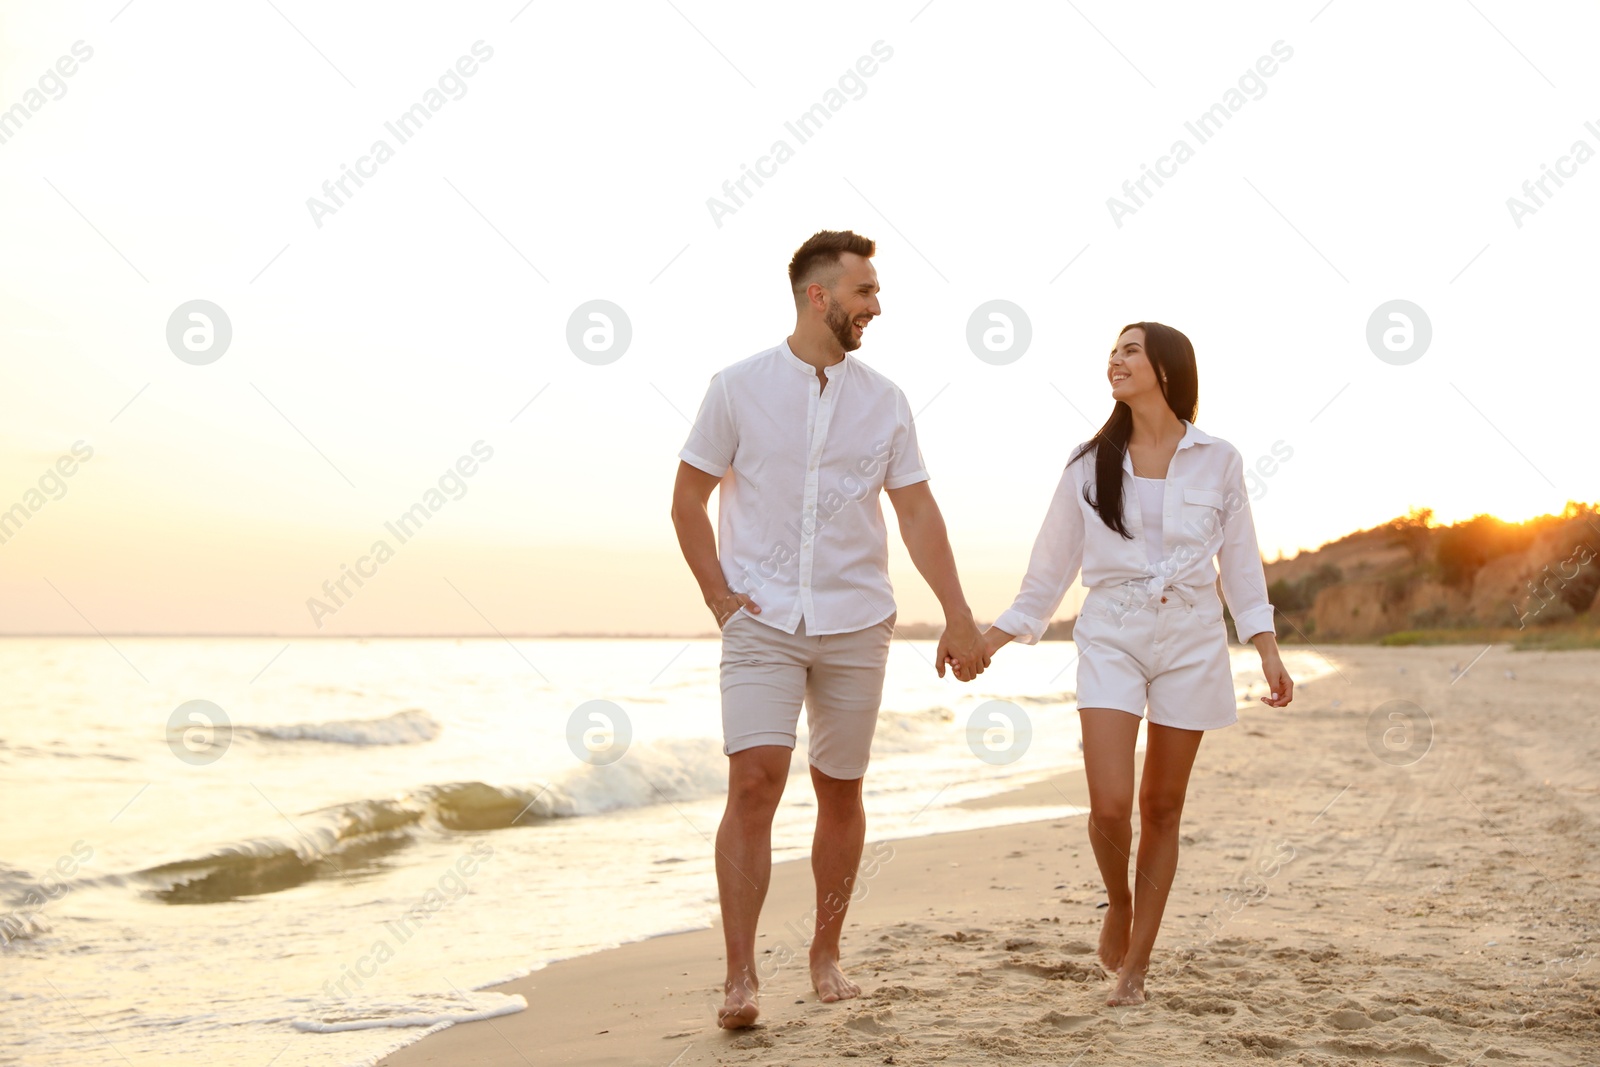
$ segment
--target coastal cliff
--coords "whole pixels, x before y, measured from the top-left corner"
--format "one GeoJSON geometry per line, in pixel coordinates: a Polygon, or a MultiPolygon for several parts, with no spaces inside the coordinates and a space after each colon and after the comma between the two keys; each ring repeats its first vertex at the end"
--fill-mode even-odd
{"type": "Polygon", "coordinates": [[[1320,640],[1369,641],[1400,638],[1409,633],[1461,630],[1524,630],[1600,621],[1594,610],[1600,585],[1600,518],[1596,505],[1569,502],[1563,512],[1512,524],[1484,514],[1449,526],[1433,525],[1431,511],[1422,509],[1307,552],[1265,564],[1270,599],[1277,610],[1279,639],[1286,642],[1320,640]]]}

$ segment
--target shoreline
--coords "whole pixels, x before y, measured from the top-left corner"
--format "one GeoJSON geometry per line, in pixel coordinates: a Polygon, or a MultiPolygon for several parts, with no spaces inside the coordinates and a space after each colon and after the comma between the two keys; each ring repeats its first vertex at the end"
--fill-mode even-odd
{"type": "MultiPolygon", "coordinates": [[[[396,1067],[414,1065],[814,1063],[841,1057],[905,1064],[1127,1062],[1129,1052],[1162,1062],[1225,1063],[1262,1054],[1314,1065],[1389,1060],[1441,1063],[1509,1058],[1579,1067],[1600,1021],[1600,881],[1588,875],[1600,837],[1600,737],[1588,726],[1600,712],[1600,652],[1488,652],[1457,679],[1450,668],[1479,654],[1475,646],[1343,647],[1330,651],[1336,672],[1301,689],[1288,710],[1244,704],[1237,725],[1208,735],[1195,764],[1181,827],[1182,855],[1148,978],[1150,1002],[1139,1009],[1104,1006],[1110,980],[1094,957],[1104,896],[1081,817],[1036,821],[883,842],[869,835],[864,860],[881,859],[863,897],[851,905],[841,964],[864,991],[858,1000],[820,1005],[795,944],[815,906],[808,864],[776,863],[757,944],[767,958],[794,956],[763,982],[761,1023],[747,1031],[722,1032],[714,1025],[722,978],[721,927],[663,936],[556,963],[491,990],[526,996],[527,1011],[436,1031],[378,1061],[396,1067]],[[1389,745],[1398,714],[1409,715],[1403,746],[1389,745]]],[[[1087,805],[1081,769],[967,806],[1087,805]]]]}
{"type": "MultiPolygon", "coordinates": [[[[378,1059],[380,1067],[403,1067],[410,1064],[523,1064],[516,1050],[499,1034],[534,1012],[569,1022],[567,1036],[521,1052],[535,1063],[653,1064],[669,1062],[649,1056],[623,1059],[588,1044],[593,1038],[618,1034],[627,1040],[654,1043],[675,1032],[699,1032],[723,1037],[714,1020],[721,1001],[723,945],[720,921],[702,929],[662,934],[597,952],[550,963],[523,977],[485,987],[484,991],[524,995],[528,1011],[493,1020],[498,1025],[456,1024],[378,1059]],[[633,1005],[626,1013],[628,1026],[617,1027],[614,1006],[595,1004],[594,990],[613,988],[618,969],[656,974],[655,994],[667,997],[666,1003],[633,1005]],[[698,973],[674,962],[700,960],[710,955],[718,961],[713,971],[698,973]]],[[[904,886],[915,882],[908,867],[982,868],[973,847],[979,838],[1023,827],[1049,827],[1065,833],[1081,826],[1083,815],[1018,823],[988,829],[958,830],[896,839],[872,838],[869,814],[868,838],[863,851],[863,878],[876,857],[879,866],[865,893],[850,904],[843,957],[847,968],[863,946],[864,929],[895,921],[900,914],[904,886]],[[904,881],[887,878],[896,867],[904,881]]],[[[732,1040],[759,1034],[784,1007],[802,999],[810,1009],[828,1012],[841,1006],[818,1003],[804,964],[804,948],[795,932],[803,919],[815,916],[816,904],[808,857],[775,862],[756,943],[760,954],[792,955],[791,961],[770,971],[763,967],[761,1021],[747,1032],[728,1032],[732,1040]]],[[[1072,805],[1088,808],[1084,769],[1076,769],[1002,793],[959,802],[951,807],[978,809],[1072,805]]]]}

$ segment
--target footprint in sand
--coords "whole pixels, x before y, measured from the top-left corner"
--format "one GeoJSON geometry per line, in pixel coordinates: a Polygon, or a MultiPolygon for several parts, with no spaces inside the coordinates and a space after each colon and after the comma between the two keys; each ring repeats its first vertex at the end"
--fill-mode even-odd
{"type": "Polygon", "coordinates": [[[1068,960],[1049,963],[1016,959],[1004,961],[1003,966],[1008,969],[1019,970],[1049,980],[1070,980],[1080,982],[1086,982],[1108,977],[1107,972],[1097,963],[1080,963],[1068,960]]]}
{"type": "Polygon", "coordinates": [[[1102,1021],[1098,1016],[1068,1015],[1052,1010],[1043,1016],[1039,1021],[1043,1024],[1051,1026],[1063,1032],[1073,1033],[1102,1021]]]}
{"type": "Polygon", "coordinates": [[[884,1009],[876,1012],[863,1012],[847,1018],[842,1025],[848,1028],[863,1033],[876,1035],[895,1032],[895,1026],[889,1025],[895,1021],[893,1009],[884,1009]]]}
{"type": "Polygon", "coordinates": [[[1234,1040],[1253,1053],[1259,1054],[1274,1055],[1294,1049],[1298,1047],[1292,1040],[1277,1034],[1253,1031],[1238,1031],[1224,1036],[1234,1040]]]}
{"type": "Polygon", "coordinates": [[[1356,1058],[1399,1061],[1432,1064],[1442,1064],[1450,1062],[1450,1058],[1442,1055],[1427,1044],[1415,1042],[1380,1043],[1339,1039],[1334,1039],[1318,1043],[1317,1048],[1334,1053],[1356,1058]]]}
{"type": "Polygon", "coordinates": [[[949,991],[945,987],[933,988],[916,988],[901,984],[881,986],[869,994],[870,999],[877,1001],[895,1002],[904,1001],[939,1000],[945,997],[949,991]]]}
{"type": "Polygon", "coordinates": [[[1233,1015],[1238,1011],[1239,1005],[1220,998],[1212,997],[1194,997],[1181,994],[1173,994],[1165,998],[1165,1006],[1173,1010],[1183,1011],[1192,1015],[1233,1015]]]}

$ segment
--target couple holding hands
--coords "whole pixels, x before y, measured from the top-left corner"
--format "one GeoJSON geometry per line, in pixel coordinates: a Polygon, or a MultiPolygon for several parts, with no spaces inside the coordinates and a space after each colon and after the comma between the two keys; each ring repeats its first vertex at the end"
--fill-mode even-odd
{"type": "Polygon", "coordinates": [[[1203,732],[1236,722],[1236,701],[1217,573],[1240,638],[1256,645],[1274,708],[1289,704],[1294,686],[1281,661],[1238,450],[1195,427],[1198,389],[1194,349],[1182,332],[1153,321],[1126,326],[1106,363],[1114,411],[1093,437],[1071,450],[1013,604],[981,633],[964,598],[941,513],[930,491],[906,397],[889,379],[851,355],[880,309],[873,242],[852,232],[824,230],[804,242],[788,265],[798,321],[786,341],[715,373],[680,458],[671,513],[683,554],[721,628],[720,688],[729,780],[727,806],[716,838],[716,869],[728,963],[720,1026],[747,1027],[758,1018],[757,922],[770,878],[772,821],[787,780],[801,706],[808,715],[810,772],[818,811],[812,858],[818,904],[808,963],[821,1001],[848,999],[861,992],[839,967],[841,930],[866,838],[862,792],[896,617],[879,489],[889,495],[908,554],[946,611],[936,668],[970,682],[1006,642],[1037,643],[1080,570],[1088,592],[1072,633],[1078,649],[1077,697],[1090,802],[1089,837],[1109,898],[1099,942],[1099,959],[1117,978],[1107,1004],[1142,1004],[1150,956],[1177,864],[1178,829],[1189,776],[1203,732]],[[1147,706],[1149,723],[1137,798],[1141,832],[1130,885],[1135,739],[1147,706]],[[721,489],[715,532],[707,507],[712,489],[721,489]]]}

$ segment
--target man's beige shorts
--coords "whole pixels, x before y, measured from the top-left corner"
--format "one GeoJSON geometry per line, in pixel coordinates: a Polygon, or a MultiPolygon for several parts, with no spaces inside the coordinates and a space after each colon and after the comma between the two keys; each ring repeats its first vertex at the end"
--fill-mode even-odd
{"type": "Polygon", "coordinates": [[[803,619],[792,636],[739,610],[722,627],[721,684],[725,755],[766,744],[794,748],[801,704],[806,706],[809,735],[809,762],[829,777],[845,780],[861,779],[867,768],[881,700],[896,613],[879,623],[861,630],[815,637],[805,635],[803,619]]]}

